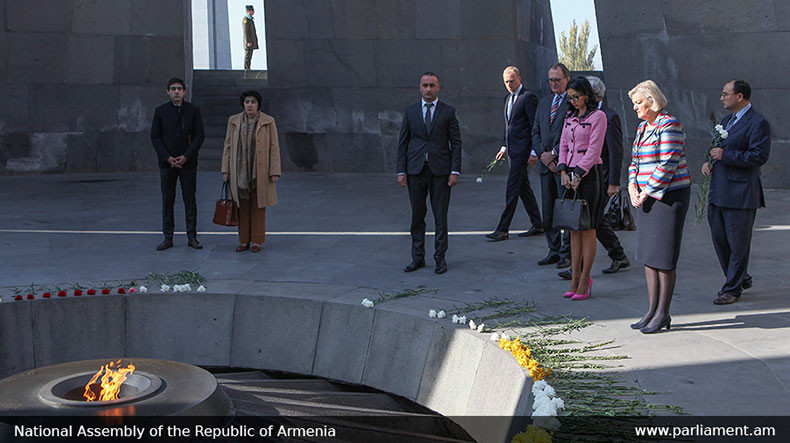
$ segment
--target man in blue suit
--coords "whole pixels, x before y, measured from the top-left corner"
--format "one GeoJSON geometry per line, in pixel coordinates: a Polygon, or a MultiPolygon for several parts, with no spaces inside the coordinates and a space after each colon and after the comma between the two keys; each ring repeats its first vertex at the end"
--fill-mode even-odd
{"type": "Polygon", "coordinates": [[[397,156],[397,183],[402,187],[407,186],[412,210],[411,228],[412,252],[412,262],[404,268],[404,272],[412,272],[425,266],[425,217],[427,213],[426,199],[429,195],[435,223],[435,274],[444,274],[447,270],[445,256],[448,245],[448,223],[447,219],[451,188],[457,184],[461,167],[461,141],[459,123],[456,117],[455,108],[438,100],[438,93],[440,89],[439,76],[431,72],[426,72],[421,76],[419,87],[422,100],[406,108],[400,132],[397,156]]]}
{"type": "Polygon", "coordinates": [[[510,165],[506,188],[506,205],[495,231],[487,236],[492,241],[500,241],[509,238],[508,232],[520,198],[530,219],[532,226],[528,231],[519,234],[519,236],[525,236],[539,235],[543,233],[540,211],[529,181],[527,166],[537,164],[537,157],[532,151],[531,133],[538,104],[537,96],[523,87],[519,70],[514,66],[508,66],[503,73],[503,80],[509,93],[505,98],[504,109],[505,133],[502,147],[495,157],[499,161],[504,155],[508,155],[510,165]]]}
{"type": "Polygon", "coordinates": [[[757,208],[766,206],[760,178],[760,167],[767,162],[770,152],[770,126],[764,117],[753,109],[750,101],[751,89],[748,83],[742,80],[734,80],[725,84],[720,99],[725,109],[731,112],[720,123],[728,133],[728,137],[722,141],[721,146],[710,149],[710,156],[716,160],[711,167],[707,162],[703,164],[702,173],[711,176],[708,213],[708,219],[715,249],[726,280],[713,303],[719,305],[731,304],[739,300],[743,290],[752,287],[752,279],[747,272],[752,232],[757,208]]]}

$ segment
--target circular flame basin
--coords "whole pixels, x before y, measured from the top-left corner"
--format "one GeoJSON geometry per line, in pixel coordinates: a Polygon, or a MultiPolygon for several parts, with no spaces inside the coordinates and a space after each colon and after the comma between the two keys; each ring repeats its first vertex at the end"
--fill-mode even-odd
{"type": "Polygon", "coordinates": [[[230,401],[212,374],[201,368],[180,362],[143,358],[125,358],[136,366],[135,372],[128,375],[126,381],[122,384],[118,399],[107,401],[86,401],[82,396],[88,383],[99,368],[108,363],[111,359],[78,361],[33,369],[0,380],[0,416],[50,416],[57,415],[80,416],[157,416],[179,415],[198,416],[227,416],[230,412],[230,401]]]}

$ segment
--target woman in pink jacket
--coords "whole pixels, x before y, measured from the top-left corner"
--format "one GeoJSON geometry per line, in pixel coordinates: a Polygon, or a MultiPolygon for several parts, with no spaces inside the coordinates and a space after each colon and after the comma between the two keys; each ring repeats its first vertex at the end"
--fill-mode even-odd
{"type": "Polygon", "coordinates": [[[570,231],[571,247],[572,277],[570,290],[563,295],[574,300],[583,300],[590,297],[593,281],[590,274],[596,254],[596,230],[598,206],[605,203],[601,201],[600,184],[600,174],[601,154],[607,128],[607,119],[605,113],[598,109],[598,103],[589,81],[583,77],[576,77],[568,84],[567,95],[573,107],[565,119],[561,137],[558,165],[563,186],[575,193],[577,198],[586,200],[591,216],[591,229],[584,231],[570,231]]]}

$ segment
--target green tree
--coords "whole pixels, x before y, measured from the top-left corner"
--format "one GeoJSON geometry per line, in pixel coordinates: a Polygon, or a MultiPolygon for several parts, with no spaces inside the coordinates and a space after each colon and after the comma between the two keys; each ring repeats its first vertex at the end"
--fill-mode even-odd
{"type": "Polygon", "coordinates": [[[562,31],[559,46],[559,52],[558,57],[560,62],[566,65],[570,70],[579,71],[589,71],[593,70],[593,58],[597,50],[597,44],[588,52],[588,43],[590,31],[590,25],[588,20],[585,20],[581,28],[578,27],[575,20],[573,20],[567,37],[562,31]]]}

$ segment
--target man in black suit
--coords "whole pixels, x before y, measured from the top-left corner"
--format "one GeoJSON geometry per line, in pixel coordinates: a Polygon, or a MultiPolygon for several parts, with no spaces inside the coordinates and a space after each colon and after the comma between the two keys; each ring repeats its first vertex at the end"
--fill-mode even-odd
{"type": "Polygon", "coordinates": [[[552,227],[553,219],[554,202],[564,191],[557,168],[557,162],[559,151],[559,144],[564,118],[569,108],[566,89],[570,79],[570,73],[565,65],[559,63],[552,66],[548,72],[548,80],[553,94],[540,100],[537,111],[535,122],[532,129],[532,145],[533,149],[541,161],[540,172],[542,202],[543,226],[549,249],[546,257],[538,261],[538,265],[545,265],[557,263],[557,268],[565,268],[570,267],[570,236],[568,230],[562,235],[560,230],[552,227]]]}
{"type": "Polygon", "coordinates": [[[495,158],[499,160],[507,153],[510,167],[506,187],[506,205],[499,222],[494,232],[486,235],[492,241],[506,240],[509,236],[508,232],[520,197],[533,226],[527,231],[519,234],[519,236],[539,235],[543,233],[542,222],[536,199],[530,185],[527,166],[537,164],[537,157],[531,152],[532,148],[531,133],[538,102],[537,96],[522,86],[519,69],[514,66],[508,66],[503,73],[503,80],[509,93],[505,97],[504,111],[505,131],[503,144],[495,158]]]}
{"type": "Polygon", "coordinates": [[[196,236],[197,207],[196,200],[197,163],[199,149],[204,139],[204,128],[199,108],[184,100],[186,89],[184,81],[178,78],[168,80],[167,91],[170,101],[156,108],[151,128],[151,139],[158,158],[161,183],[163,228],[164,240],[155,248],[160,251],[173,247],[174,221],[174,208],[177,180],[181,181],[182,196],[185,207],[186,228],[189,246],[195,249],[203,248],[196,236]]]}
{"type": "MultiPolygon", "coordinates": [[[[606,88],[602,80],[594,76],[586,76],[595,94],[598,106],[607,116],[607,129],[601,155],[602,160],[601,179],[602,187],[601,191],[602,201],[606,201],[620,192],[620,173],[623,156],[623,142],[621,121],[619,115],[612,109],[607,106],[604,99],[606,88]]],[[[599,209],[596,236],[599,242],[603,245],[612,261],[610,266],[601,271],[605,274],[612,274],[629,267],[630,263],[618,238],[612,226],[604,216],[606,204],[600,204],[599,209]]],[[[570,270],[559,272],[558,276],[568,280],[572,278],[570,270]]]]}
{"type": "Polygon", "coordinates": [[[706,161],[701,169],[704,175],[711,175],[708,212],[708,219],[715,249],[726,280],[714,301],[718,305],[730,304],[739,300],[743,290],[752,287],[752,277],[747,273],[752,232],[757,208],[766,206],[760,178],[760,167],[767,162],[770,154],[770,126],[765,118],[754,110],[750,102],[751,89],[748,83],[742,80],[734,80],[725,84],[720,99],[723,105],[731,113],[722,120],[721,126],[729,133],[720,146],[710,149],[711,158],[715,160],[712,167],[706,161]]]}
{"type": "Polygon", "coordinates": [[[420,78],[419,88],[422,98],[420,102],[406,108],[400,132],[397,156],[397,183],[402,187],[407,186],[412,210],[411,230],[412,250],[412,262],[404,268],[404,272],[412,272],[425,266],[425,217],[427,212],[426,199],[429,195],[434,218],[435,226],[435,272],[440,275],[447,271],[445,256],[448,245],[448,222],[447,217],[451,188],[457,184],[461,167],[461,138],[455,108],[438,100],[438,93],[440,89],[439,76],[431,72],[426,72],[420,78]]]}

